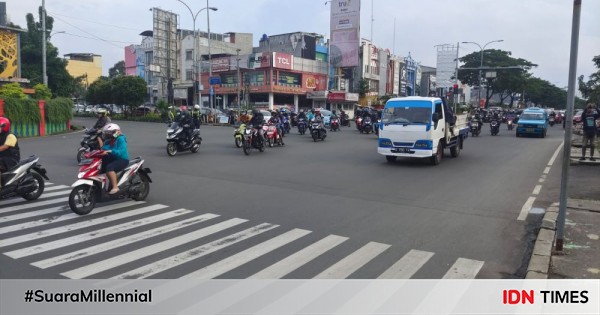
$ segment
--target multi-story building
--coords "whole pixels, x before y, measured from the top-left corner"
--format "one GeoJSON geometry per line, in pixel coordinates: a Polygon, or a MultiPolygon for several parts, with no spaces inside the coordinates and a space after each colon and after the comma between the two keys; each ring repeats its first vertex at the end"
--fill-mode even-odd
{"type": "Polygon", "coordinates": [[[436,68],[425,66],[421,66],[421,79],[419,80],[420,84],[420,88],[419,95],[424,96],[428,96],[432,92],[437,93],[436,88],[436,68]]]}
{"type": "Polygon", "coordinates": [[[86,76],[88,84],[90,84],[98,79],[102,74],[102,59],[101,55],[90,53],[72,53],[63,55],[68,62],[66,68],[67,71],[71,76],[76,78],[82,76],[86,76]]]}

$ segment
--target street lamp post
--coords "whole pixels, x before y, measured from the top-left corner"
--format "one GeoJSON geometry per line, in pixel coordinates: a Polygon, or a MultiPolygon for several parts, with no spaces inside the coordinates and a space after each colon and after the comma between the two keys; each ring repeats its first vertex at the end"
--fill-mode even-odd
{"type": "Polygon", "coordinates": [[[503,40],[495,40],[487,43],[482,47],[481,45],[475,42],[461,42],[464,44],[473,44],[477,45],[480,49],[480,65],[479,69],[478,92],[478,98],[477,102],[479,103],[481,99],[481,87],[482,73],[481,73],[483,65],[483,53],[485,49],[486,46],[492,43],[499,42],[503,42],[503,40]]]}
{"type": "MultiPolygon", "coordinates": [[[[207,22],[208,44],[208,48],[209,70],[209,92],[210,108],[214,108],[214,93],[212,85],[210,82],[210,78],[212,77],[212,69],[211,48],[211,38],[210,27],[209,10],[206,11],[207,15],[207,22]]],[[[209,0],[207,0],[206,3],[206,8],[210,8],[212,10],[216,12],[217,8],[209,7],[209,0]]]]}
{"type": "Polygon", "coordinates": [[[241,83],[240,70],[239,63],[240,61],[239,54],[241,50],[240,48],[236,49],[237,56],[236,58],[237,64],[236,62],[237,70],[237,107],[240,108],[241,108],[240,103],[240,93],[241,83]]]}
{"type": "Polygon", "coordinates": [[[43,80],[43,85],[48,86],[47,68],[46,43],[46,19],[45,0],[42,0],[42,33],[42,54],[43,72],[42,76],[43,80]]]}
{"type": "Polygon", "coordinates": [[[180,0],[176,0],[186,6],[192,17],[193,23],[193,29],[194,33],[193,38],[193,54],[192,58],[193,62],[193,76],[194,84],[193,82],[194,92],[197,88],[197,93],[194,93],[194,104],[199,104],[201,101],[201,91],[200,87],[201,83],[201,66],[198,70],[198,64],[197,59],[198,55],[195,51],[198,49],[197,36],[198,35],[196,27],[196,19],[200,12],[204,10],[209,9],[215,11],[217,10],[217,8],[211,7],[206,7],[199,10],[194,14],[190,7],[184,2],[180,0]],[[195,85],[197,79],[198,81],[198,86],[195,85]]]}

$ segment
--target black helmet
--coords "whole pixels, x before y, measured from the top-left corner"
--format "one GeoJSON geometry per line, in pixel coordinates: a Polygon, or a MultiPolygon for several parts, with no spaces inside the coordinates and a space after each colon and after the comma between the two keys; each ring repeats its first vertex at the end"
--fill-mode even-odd
{"type": "Polygon", "coordinates": [[[256,115],[260,113],[258,109],[253,109],[252,112],[253,115],[256,115]]]}

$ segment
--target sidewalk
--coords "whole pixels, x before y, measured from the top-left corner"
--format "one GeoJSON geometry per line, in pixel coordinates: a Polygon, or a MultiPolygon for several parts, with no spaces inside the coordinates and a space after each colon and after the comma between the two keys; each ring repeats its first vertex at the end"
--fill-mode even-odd
{"type": "Polygon", "coordinates": [[[596,167],[598,162],[591,162],[570,168],[569,185],[569,195],[564,233],[563,252],[554,251],[554,241],[556,233],[556,220],[558,213],[558,203],[554,203],[546,212],[537,238],[527,272],[526,279],[600,279],[600,167],[596,167]]]}
{"type": "MultiPolygon", "coordinates": [[[[596,161],[589,161],[590,155],[590,148],[587,148],[586,156],[586,160],[582,161],[578,159],[582,157],[582,135],[578,133],[573,135],[572,140],[570,165],[600,165],[600,137],[597,137],[597,140],[595,144],[595,149],[594,156],[596,159],[596,161]]],[[[597,198],[600,199],[600,196],[597,198]]]]}

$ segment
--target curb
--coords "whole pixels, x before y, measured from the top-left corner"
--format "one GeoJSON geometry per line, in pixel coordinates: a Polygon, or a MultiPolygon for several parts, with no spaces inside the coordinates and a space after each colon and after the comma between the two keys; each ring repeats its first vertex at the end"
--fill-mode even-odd
{"type": "Polygon", "coordinates": [[[556,233],[556,221],[558,214],[558,204],[554,203],[547,209],[542,221],[540,229],[538,233],[534,247],[527,269],[527,273],[525,279],[547,279],[551,263],[552,250],[556,233]]]}

